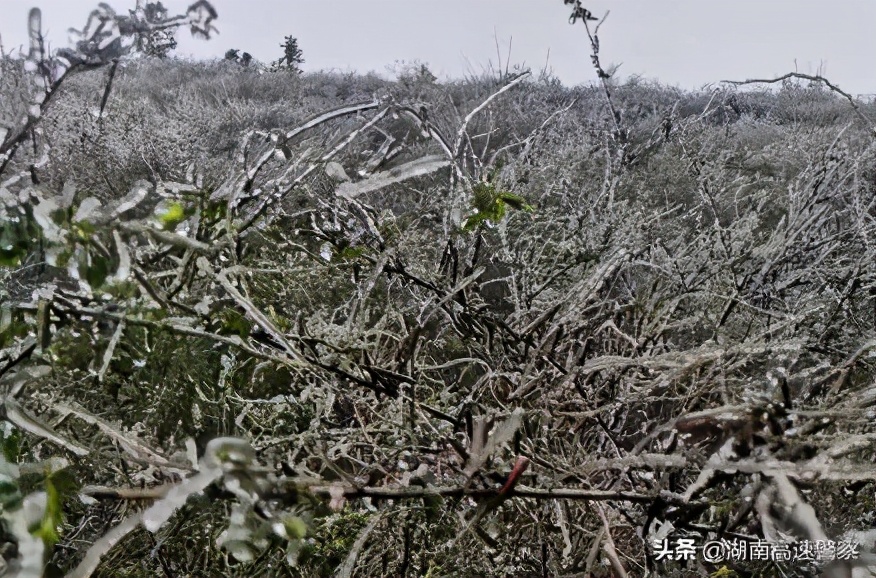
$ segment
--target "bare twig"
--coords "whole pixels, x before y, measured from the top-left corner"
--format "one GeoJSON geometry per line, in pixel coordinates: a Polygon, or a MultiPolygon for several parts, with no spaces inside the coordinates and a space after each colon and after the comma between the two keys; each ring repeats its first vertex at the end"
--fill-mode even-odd
{"type": "Polygon", "coordinates": [[[871,120],[864,115],[854,97],[841,89],[826,78],[820,75],[812,75],[796,72],[792,72],[773,79],[747,79],[742,81],[724,80],[722,82],[738,86],[742,86],[752,84],[772,84],[779,83],[792,78],[807,80],[824,84],[829,89],[847,100],[858,118],[876,135],[876,127],[871,120]]]}

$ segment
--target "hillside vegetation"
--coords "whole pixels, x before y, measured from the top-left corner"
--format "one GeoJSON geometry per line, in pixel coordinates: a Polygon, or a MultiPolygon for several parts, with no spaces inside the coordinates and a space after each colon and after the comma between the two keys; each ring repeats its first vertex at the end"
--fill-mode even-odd
{"type": "Polygon", "coordinates": [[[820,80],[790,77],[780,84],[686,91],[639,79],[570,88],[548,75],[519,70],[438,83],[431,74],[408,74],[396,81],[352,73],[267,71],[233,62],[115,57],[86,43],[47,99],[35,59],[3,59],[0,83],[0,379],[5,391],[1,493],[6,527],[4,558],[11,567],[59,576],[810,576],[824,565],[785,561],[657,560],[655,539],[832,540],[860,543],[859,559],[826,566],[828,577],[873,563],[876,315],[876,161],[872,104],[848,102],[820,80]]]}

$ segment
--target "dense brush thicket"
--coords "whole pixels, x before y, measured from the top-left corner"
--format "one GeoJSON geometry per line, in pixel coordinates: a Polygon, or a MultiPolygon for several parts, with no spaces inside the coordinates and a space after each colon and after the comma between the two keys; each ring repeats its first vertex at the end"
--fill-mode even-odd
{"type": "MultiPolygon", "coordinates": [[[[685,91],[637,79],[611,84],[612,120],[601,87],[565,87],[548,76],[498,74],[441,83],[429,74],[393,82],[372,75],[266,72],[228,62],[139,59],[118,66],[104,107],[107,67],[72,75],[45,108],[39,128],[5,167],[0,192],[4,208],[0,373],[10,392],[6,413],[26,412],[2,437],[8,466],[22,465],[21,493],[52,486],[63,510],[48,559],[55,572],[71,572],[96,540],[189,477],[214,438],[246,439],[232,484],[207,486],[170,510],[160,526],[133,527],[104,557],[94,576],[621,576],[809,576],[816,570],[800,562],[656,561],[653,540],[661,538],[873,540],[876,317],[876,158],[868,105],[858,110],[819,85],[788,81],[775,90],[685,91]],[[66,460],[59,474],[22,473],[52,456],[66,460]]],[[[0,83],[0,124],[27,116],[26,75],[8,59],[0,83]]]]}

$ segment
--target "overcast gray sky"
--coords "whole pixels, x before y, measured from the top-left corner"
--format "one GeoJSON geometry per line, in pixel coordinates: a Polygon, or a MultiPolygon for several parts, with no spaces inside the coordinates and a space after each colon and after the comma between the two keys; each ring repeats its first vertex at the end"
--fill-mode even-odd
{"type": "MultiPolygon", "coordinates": [[[[508,44],[511,39],[510,62],[541,70],[550,52],[548,64],[567,85],[593,81],[584,26],[567,24],[570,7],[557,0],[215,0],[220,35],[209,41],[195,40],[181,31],[178,53],[203,58],[222,56],[228,48],[238,48],[265,62],[281,56],[279,45],[287,34],[297,37],[305,58],[304,70],[332,69],[386,72],[395,60],[423,60],[440,77],[459,76],[497,62],[496,41],[498,37],[503,64],[508,58],[508,44]]],[[[815,74],[820,68],[833,81],[851,93],[876,94],[876,72],[872,66],[876,48],[876,0],[733,0],[594,0],[583,4],[599,17],[610,8],[612,14],[600,32],[603,64],[622,63],[618,73],[625,77],[634,74],[689,88],[725,79],[771,77],[795,70],[815,74]]],[[[66,45],[68,27],[81,28],[96,0],[0,0],[0,34],[6,50],[26,43],[26,16],[32,5],[41,7],[47,35],[54,46],[66,45]]],[[[184,11],[191,0],[163,0],[173,13],[184,11]]],[[[132,8],[135,0],[107,0],[118,11],[132,8]]]]}

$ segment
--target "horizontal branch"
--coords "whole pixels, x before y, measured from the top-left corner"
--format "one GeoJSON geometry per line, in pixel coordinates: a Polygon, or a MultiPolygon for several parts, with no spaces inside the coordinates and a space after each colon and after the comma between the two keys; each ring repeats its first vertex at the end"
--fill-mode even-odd
{"type": "Polygon", "coordinates": [[[829,89],[849,101],[849,102],[857,117],[870,127],[871,132],[876,133],[876,127],[874,127],[872,121],[861,112],[860,108],[852,95],[844,91],[824,77],[820,75],[812,75],[796,72],[792,72],[773,79],[747,79],[743,81],[724,80],[722,82],[736,86],[741,86],[751,84],[775,84],[793,78],[807,80],[824,84],[829,89]]]}
{"type": "MultiPolygon", "coordinates": [[[[308,490],[313,494],[322,497],[329,497],[340,492],[347,498],[400,499],[411,499],[436,496],[445,497],[469,497],[479,499],[495,498],[500,495],[500,488],[488,489],[468,488],[464,486],[451,486],[429,487],[416,486],[402,487],[357,487],[350,485],[339,485],[310,486],[308,490]]],[[[540,489],[519,486],[503,495],[508,498],[526,498],[542,500],[563,499],[589,501],[624,501],[638,503],[649,503],[657,499],[662,499],[668,503],[681,504],[685,503],[680,495],[664,491],[652,494],[618,491],[606,491],[564,487],[540,489]]]]}
{"type": "MultiPolygon", "coordinates": [[[[471,497],[477,499],[485,499],[494,498],[500,495],[501,489],[481,489],[458,486],[358,487],[346,484],[306,486],[306,490],[317,497],[330,498],[342,494],[346,499],[367,498],[382,500],[401,499],[414,499],[439,496],[449,498],[471,497]]],[[[667,503],[680,505],[685,503],[681,495],[665,491],[648,494],[619,491],[606,491],[564,487],[541,489],[519,486],[505,493],[504,498],[527,498],[541,500],[554,500],[559,499],[585,501],[623,501],[637,503],[649,503],[660,498],[667,503]]],[[[148,488],[115,488],[103,486],[84,486],[80,492],[84,495],[99,499],[119,499],[128,500],[161,499],[175,484],[165,484],[148,488]]],[[[294,480],[288,480],[288,488],[290,492],[297,491],[302,487],[294,480]]],[[[283,493],[282,487],[278,492],[283,493]]]]}
{"type": "Polygon", "coordinates": [[[150,234],[156,241],[180,248],[193,250],[199,253],[211,255],[217,253],[222,247],[222,243],[218,242],[210,244],[188,237],[148,226],[141,223],[131,222],[121,222],[117,226],[124,231],[130,233],[150,234]]]}

